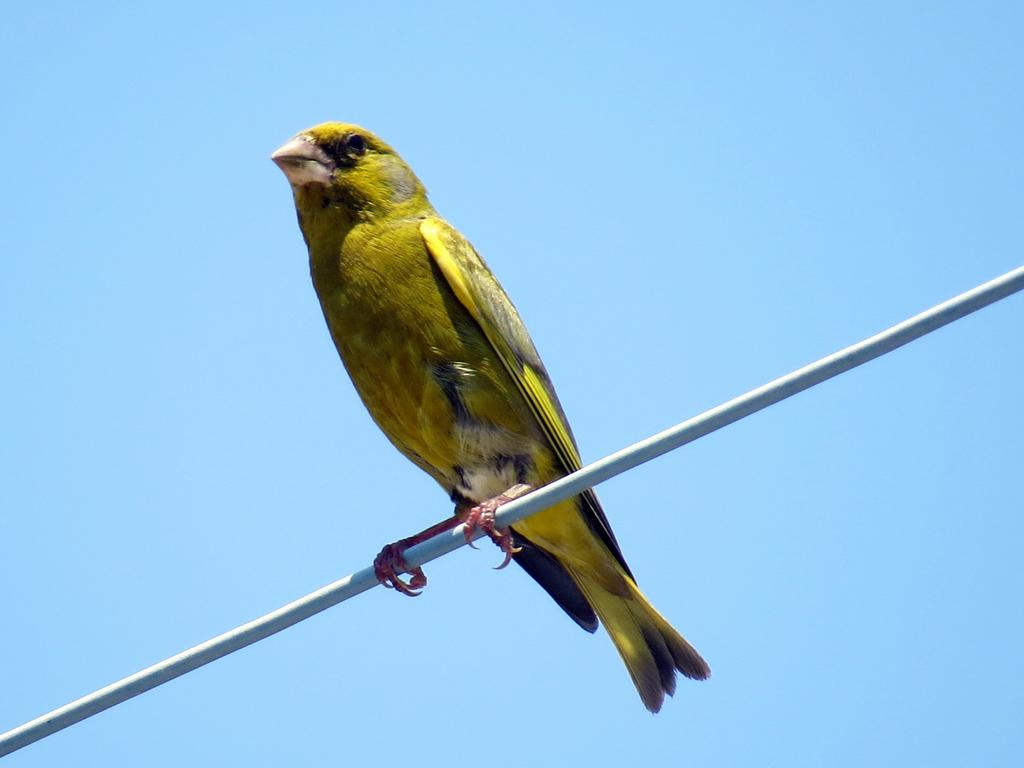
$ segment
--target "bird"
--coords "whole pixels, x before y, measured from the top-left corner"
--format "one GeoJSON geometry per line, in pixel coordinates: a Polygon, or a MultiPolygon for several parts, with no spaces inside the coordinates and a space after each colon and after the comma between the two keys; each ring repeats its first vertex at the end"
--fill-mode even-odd
{"type": "Polygon", "coordinates": [[[520,565],[581,628],[592,633],[603,623],[648,711],[657,712],[675,691],[677,672],[696,681],[709,678],[710,668],[693,646],[655,609],[640,590],[593,489],[556,504],[505,529],[495,528],[494,512],[503,503],[581,468],[578,446],[548,374],[516,308],[472,243],[436,212],[419,177],[393,148],[368,130],[350,123],[324,122],[298,133],[270,155],[290,183],[299,225],[307,249],[312,280],[330,335],[356,390],[374,421],[397,449],[443,488],[455,505],[454,515],[417,535],[384,547],[374,562],[378,581],[405,594],[417,595],[427,583],[422,568],[409,568],[402,557],[406,547],[465,521],[468,538],[477,527],[489,534],[509,560],[520,565]]]}

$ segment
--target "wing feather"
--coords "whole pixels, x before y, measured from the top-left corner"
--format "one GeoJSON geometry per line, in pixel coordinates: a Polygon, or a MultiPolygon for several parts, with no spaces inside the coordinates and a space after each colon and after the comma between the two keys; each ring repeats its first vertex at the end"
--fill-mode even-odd
{"type": "MultiPolygon", "coordinates": [[[[473,318],[528,405],[562,470],[567,474],[580,469],[581,461],[575,440],[542,362],[515,308],[479,254],[458,231],[437,217],[429,217],[420,224],[420,231],[430,254],[456,297],[473,318]]],[[[593,491],[589,490],[580,495],[582,512],[591,529],[601,538],[625,570],[631,574],[604,513],[593,491]]]]}

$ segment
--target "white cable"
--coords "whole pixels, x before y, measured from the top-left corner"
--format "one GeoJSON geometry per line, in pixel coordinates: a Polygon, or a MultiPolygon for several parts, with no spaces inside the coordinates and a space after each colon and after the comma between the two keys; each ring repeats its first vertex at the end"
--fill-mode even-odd
{"type": "MultiPolygon", "coordinates": [[[[1024,265],[877,334],[709,410],[678,425],[617,452],[498,509],[496,524],[505,527],[597,484],[732,423],[777,402],[882,355],[1024,288],[1024,265]]],[[[126,700],[271,635],[377,585],[372,566],[327,585],[272,612],[146,668],[0,735],[0,756],[6,755],[126,700]]],[[[404,556],[410,567],[420,566],[462,546],[465,542],[461,526],[408,549],[404,556]]]]}

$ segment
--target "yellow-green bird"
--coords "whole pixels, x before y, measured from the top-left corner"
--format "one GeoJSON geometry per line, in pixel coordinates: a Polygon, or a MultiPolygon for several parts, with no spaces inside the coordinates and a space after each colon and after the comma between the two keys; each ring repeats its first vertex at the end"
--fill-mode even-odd
{"type": "MultiPolygon", "coordinates": [[[[582,466],[575,440],[544,366],[512,302],[469,241],[434,211],[422,183],[398,154],[378,137],[356,125],[328,122],[299,133],[271,155],[292,186],[300,229],[308,249],[312,279],[333,341],[368,412],[398,450],[437,481],[456,504],[456,516],[424,532],[428,534],[466,520],[491,534],[510,558],[522,566],[581,627],[594,633],[600,619],[614,642],[646,707],[655,713],[675,690],[677,670],[690,679],[706,679],[711,670],[695,649],[652,606],[638,588],[593,490],[516,523],[511,533],[493,528],[493,509],[528,488],[540,487],[582,466]]],[[[412,595],[427,582],[421,571],[406,569],[401,552],[421,535],[384,548],[375,565],[381,582],[412,595]],[[397,575],[405,570],[414,574],[408,582],[397,575]]]]}

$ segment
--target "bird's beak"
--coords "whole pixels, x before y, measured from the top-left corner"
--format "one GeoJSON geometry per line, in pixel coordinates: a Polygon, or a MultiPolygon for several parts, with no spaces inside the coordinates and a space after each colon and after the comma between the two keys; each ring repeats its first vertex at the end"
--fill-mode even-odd
{"type": "Polygon", "coordinates": [[[297,187],[313,184],[328,186],[331,182],[335,164],[324,151],[305,136],[299,135],[289,141],[272,153],[271,158],[287,177],[292,186],[297,187]]]}

